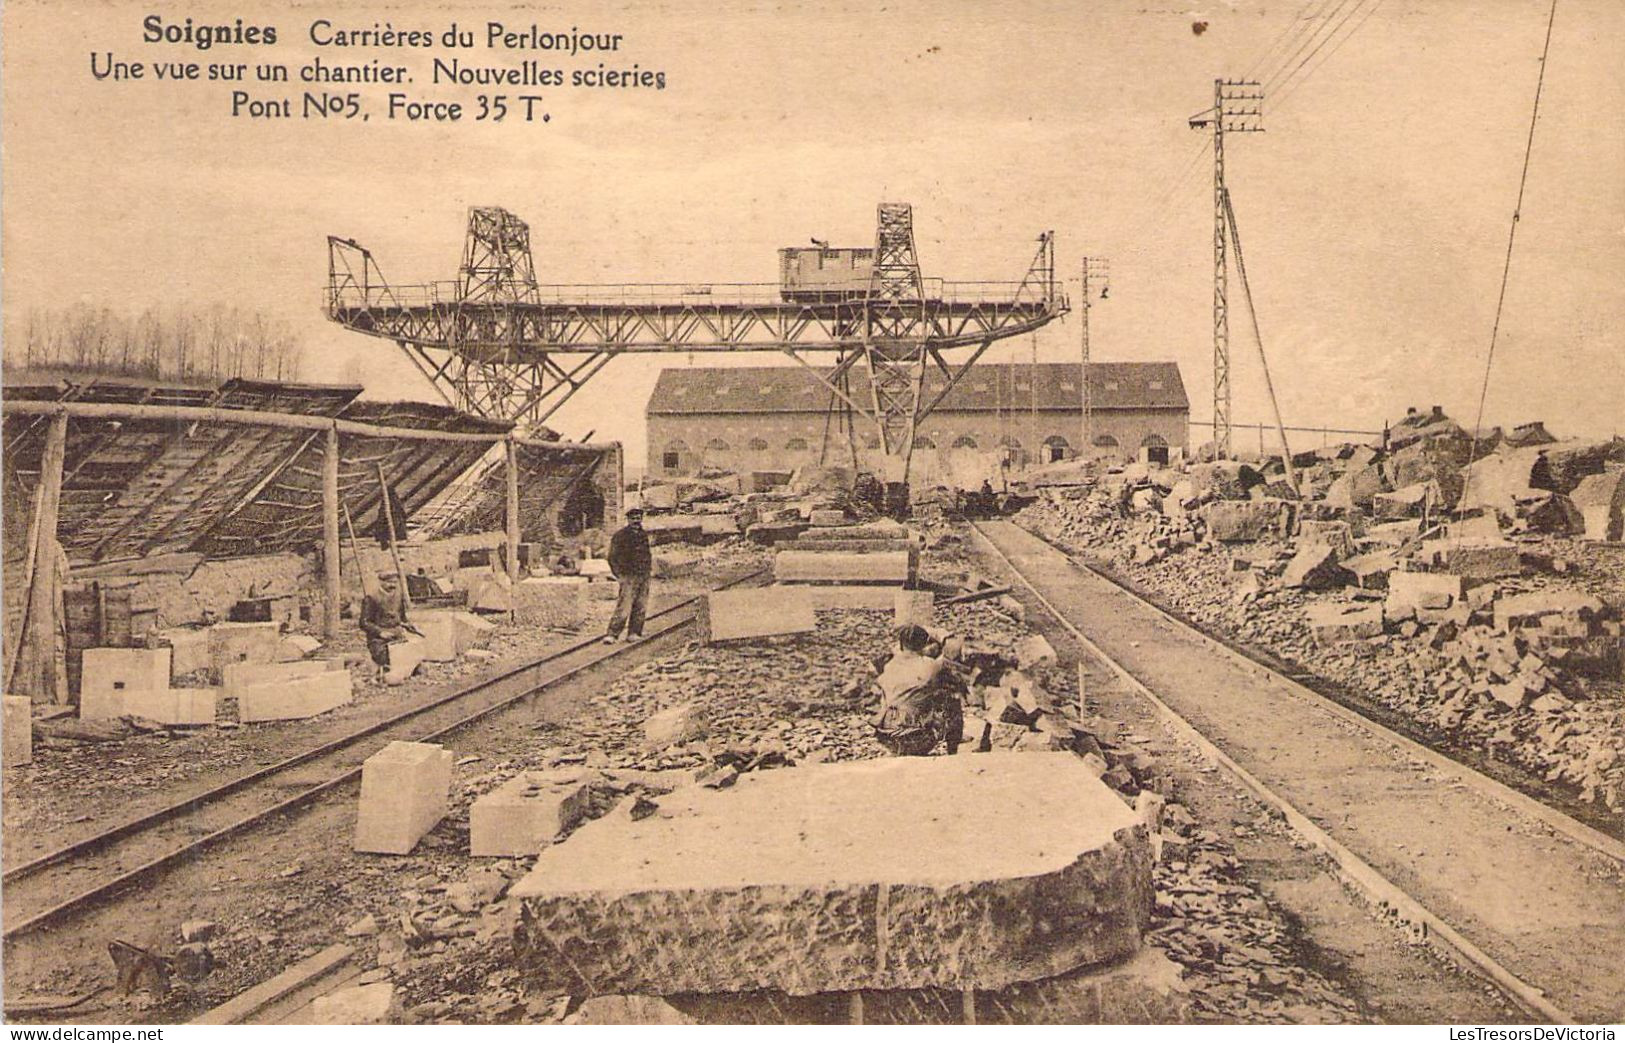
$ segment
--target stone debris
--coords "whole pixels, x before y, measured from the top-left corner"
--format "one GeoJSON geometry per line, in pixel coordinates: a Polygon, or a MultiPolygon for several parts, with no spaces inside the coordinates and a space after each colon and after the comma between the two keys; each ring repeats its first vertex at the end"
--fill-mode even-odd
{"type": "MultiPolygon", "coordinates": [[[[1215,480],[1208,464],[1151,475],[1124,469],[1066,488],[1045,488],[1018,520],[1068,547],[1092,552],[1200,624],[1374,699],[1461,743],[1492,753],[1617,814],[1625,813],[1625,567],[1595,546],[1596,537],[1567,511],[1596,509],[1598,525],[1612,526],[1625,462],[1625,440],[1602,443],[1535,442],[1502,448],[1467,466],[1470,439],[1442,414],[1418,412],[1394,427],[1387,454],[1367,446],[1335,446],[1296,455],[1304,499],[1280,508],[1296,510],[1295,533],[1253,521],[1260,482],[1229,467],[1233,480],[1215,480]],[[1125,490],[1174,489],[1152,510],[1139,510],[1125,490]],[[1464,487],[1475,513],[1452,519],[1447,513],[1464,487]],[[1411,516],[1389,522],[1401,503],[1411,516]]],[[[1251,471],[1262,479],[1282,464],[1274,458],[1251,471]]]]}

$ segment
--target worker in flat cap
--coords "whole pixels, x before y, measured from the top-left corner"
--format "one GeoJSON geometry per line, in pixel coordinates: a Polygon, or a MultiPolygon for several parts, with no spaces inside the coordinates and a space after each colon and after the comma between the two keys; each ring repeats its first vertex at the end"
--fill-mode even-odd
{"type": "Polygon", "coordinates": [[[637,507],[626,511],[626,524],[612,536],[607,558],[611,571],[619,583],[619,597],[604,639],[605,644],[620,641],[623,628],[629,641],[642,639],[652,565],[652,559],[648,537],[642,526],[643,511],[637,507]]]}
{"type": "Polygon", "coordinates": [[[366,637],[368,650],[376,668],[376,680],[384,680],[390,664],[389,643],[403,639],[408,626],[406,601],[397,576],[393,571],[385,571],[378,574],[380,592],[364,594],[360,617],[360,627],[366,637]]]}

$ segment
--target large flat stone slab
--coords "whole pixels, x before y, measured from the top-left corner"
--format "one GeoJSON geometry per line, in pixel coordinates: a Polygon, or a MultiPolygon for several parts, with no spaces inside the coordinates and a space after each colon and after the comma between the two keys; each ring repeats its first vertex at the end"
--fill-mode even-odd
{"type": "Polygon", "coordinates": [[[1000,988],[1122,958],[1136,952],[1151,909],[1151,852],[1147,834],[1130,809],[1071,754],[1031,753],[1016,757],[899,758],[749,773],[730,789],[689,788],[658,798],[659,811],[638,821],[616,813],[579,828],[566,842],[543,851],[534,869],[510,893],[519,909],[513,938],[519,964],[536,984],[577,995],[710,993],[773,989],[794,995],[865,988],[1000,988]]]}

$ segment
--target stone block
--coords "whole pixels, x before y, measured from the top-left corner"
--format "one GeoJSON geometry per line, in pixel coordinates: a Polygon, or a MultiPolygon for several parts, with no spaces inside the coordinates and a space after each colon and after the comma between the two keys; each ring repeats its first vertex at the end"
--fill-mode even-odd
{"type": "Polygon", "coordinates": [[[844,511],[839,509],[820,508],[812,510],[809,521],[813,528],[843,526],[847,524],[848,520],[844,511]]]}
{"type": "Polygon", "coordinates": [[[6,769],[32,763],[32,700],[26,696],[3,696],[3,717],[0,721],[0,740],[3,744],[3,754],[0,758],[0,762],[6,769]]]}
{"type": "Polygon", "coordinates": [[[774,579],[781,583],[885,584],[906,585],[913,580],[917,569],[917,553],[909,551],[872,553],[818,552],[799,550],[781,550],[774,557],[774,579]]]}
{"type": "Polygon", "coordinates": [[[612,578],[613,574],[607,559],[599,558],[583,558],[577,565],[578,574],[590,578],[612,578]]]}
{"type": "Polygon", "coordinates": [[[1287,566],[1281,577],[1282,586],[1314,590],[1324,590],[1340,586],[1353,577],[1338,564],[1336,552],[1332,548],[1318,544],[1310,544],[1299,549],[1287,566]]]}
{"type": "Polygon", "coordinates": [[[952,988],[1000,989],[1119,961],[1137,953],[1152,910],[1151,851],[1145,827],[1073,754],[1033,752],[1007,757],[893,758],[748,773],[727,791],[693,787],[660,798],[658,811],[639,820],[613,815],[583,825],[565,842],[543,850],[532,871],[508,893],[515,907],[513,955],[531,987],[575,995],[712,993],[775,989],[795,996],[859,989],[952,988]]]}
{"type": "Polygon", "coordinates": [[[696,702],[687,702],[660,710],[645,721],[643,728],[645,747],[656,750],[698,739],[708,734],[708,724],[702,707],[696,702]]]}
{"type": "Polygon", "coordinates": [[[731,514],[709,514],[700,518],[700,532],[701,536],[718,537],[738,535],[741,531],[737,521],[731,514]]]}
{"type": "Polygon", "coordinates": [[[910,624],[930,628],[934,623],[935,594],[931,591],[901,589],[894,593],[893,625],[899,627],[910,624]]]}
{"type": "Polygon", "coordinates": [[[581,773],[568,773],[574,777],[545,772],[524,772],[474,801],[470,810],[470,854],[474,857],[530,857],[547,845],[560,833],[577,825],[586,816],[590,801],[590,786],[581,779],[581,773]]]}
{"type": "Polygon", "coordinates": [[[644,510],[675,510],[678,505],[678,491],[676,486],[670,485],[653,485],[644,487],[641,491],[641,504],[644,510]]]}
{"type": "Polygon", "coordinates": [[[298,678],[241,686],[234,690],[238,705],[238,720],[243,723],[309,718],[349,703],[353,698],[351,675],[347,669],[321,670],[298,678]]]}
{"type": "Polygon", "coordinates": [[[453,661],[473,646],[475,632],[463,618],[469,613],[447,611],[413,612],[408,622],[423,636],[423,657],[424,661],[443,662],[453,661]]]}
{"type": "Polygon", "coordinates": [[[1493,608],[1496,627],[1504,631],[1535,626],[1545,626],[1545,620],[1556,617],[1567,624],[1577,625],[1583,637],[1590,624],[1602,614],[1605,606],[1598,598],[1574,589],[1558,589],[1506,596],[1496,599],[1493,608]]]}
{"type": "Polygon", "coordinates": [[[1426,542],[1421,550],[1428,561],[1441,570],[1457,574],[1469,579],[1490,579],[1520,574],[1521,564],[1517,546],[1510,541],[1478,537],[1454,537],[1426,542]]]}
{"type": "Polygon", "coordinates": [[[311,635],[299,634],[293,634],[282,637],[279,649],[278,661],[292,661],[301,659],[319,650],[322,644],[321,640],[311,635]]]}
{"type": "Polygon", "coordinates": [[[774,586],[711,592],[705,598],[705,625],[702,631],[708,642],[733,641],[816,631],[817,621],[810,589],[774,586]]]}
{"type": "Polygon", "coordinates": [[[226,623],[216,624],[209,628],[211,666],[218,676],[222,674],[226,665],[239,662],[272,663],[280,659],[281,643],[280,625],[273,622],[247,623],[226,623]]]}
{"type": "Polygon", "coordinates": [[[215,688],[166,688],[143,690],[137,689],[124,692],[124,707],[125,713],[172,726],[211,726],[215,723],[218,692],[215,688]]]}
{"type": "Polygon", "coordinates": [[[1279,532],[1286,504],[1280,500],[1265,499],[1261,500],[1222,500],[1208,504],[1203,510],[1210,537],[1222,542],[1252,542],[1279,532]]]}
{"type": "Polygon", "coordinates": [[[313,676],[330,671],[343,669],[342,660],[299,660],[293,662],[264,664],[244,662],[227,664],[222,673],[223,694],[228,698],[241,698],[244,688],[285,683],[313,676]]]}
{"type": "Polygon", "coordinates": [[[493,572],[487,569],[482,571],[486,574],[477,584],[469,589],[467,602],[471,610],[495,613],[510,613],[514,611],[515,603],[511,582],[505,574],[493,572]]]}
{"type": "Polygon", "coordinates": [[[811,599],[815,610],[858,611],[895,611],[896,588],[883,586],[809,585],[804,588],[811,599]]]}
{"type": "Polygon", "coordinates": [[[1581,480],[1569,497],[1581,515],[1586,540],[1618,542],[1625,538],[1625,470],[1616,470],[1588,476],[1581,480]]]}
{"type": "Polygon", "coordinates": [[[171,679],[179,678],[193,673],[211,668],[213,661],[211,654],[211,638],[209,629],[174,628],[158,632],[157,639],[171,649],[171,679]]]}
{"type": "Polygon", "coordinates": [[[171,678],[171,648],[156,649],[88,648],[82,652],[79,715],[84,720],[115,718],[127,712],[124,707],[124,693],[128,691],[167,689],[171,678]]]}
{"type": "Polygon", "coordinates": [[[1349,522],[1337,520],[1304,520],[1299,526],[1299,541],[1301,545],[1317,544],[1333,548],[1340,560],[1347,559],[1355,555],[1355,542],[1349,522]]]}
{"type": "Polygon", "coordinates": [[[480,647],[498,629],[495,624],[473,612],[460,611],[453,614],[469,635],[470,647],[480,647]]]}
{"type": "Polygon", "coordinates": [[[395,994],[395,986],[387,981],[343,988],[314,999],[311,1008],[311,1023],[318,1025],[382,1025],[394,1023],[399,1012],[395,994]]]}
{"type": "Polygon", "coordinates": [[[405,855],[423,838],[446,814],[453,758],[452,752],[438,745],[397,741],[390,744],[364,761],[358,815],[353,847],[358,852],[405,855]]]}
{"type": "Polygon", "coordinates": [[[1465,582],[1462,576],[1446,573],[1396,572],[1389,575],[1385,607],[1390,616],[1398,617],[1411,610],[1422,622],[1438,622],[1440,617],[1436,614],[1463,602],[1465,596],[1465,582]]]}
{"type": "Polygon", "coordinates": [[[1398,566],[1396,554],[1386,551],[1373,551],[1342,560],[1341,565],[1354,579],[1355,584],[1362,589],[1371,590],[1385,590],[1398,566]]]}
{"type": "Polygon", "coordinates": [[[564,1020],[565,1025],[693,1025],[698,1023],[696,1019],[683,1013],[664,999],[646,996],[601,996],[588,999],[564,1020]]]}
{"type": "Polygon", "coordinates": [[[1380,605],[1362,606],[1332,603],[1328,604],[1312,604],[1305,607],[1307,620],[1317,642],[1324,645],[1357,640],[1380,636],[1384,631],[1384,612],[1380,605]]]}
{"type": "Polygon", "coordinates": [[[1029,670],[1037,667],[1054,665],[1058,660],[1056,652],[1044,636],[1039,634],[1033,634],[1024,638],[1016,644],[1014,651],[1018,666],[1023,670],[1029,670]]]}
{"type": "Polygon", "coordinates": [[[588,581],[583,577],[530,577],[513,586],[513,608],[516,622],[522,625],[563,629],[571,629],[581,626],[585,616],[585,588],[588,581]]]}
{"type": "Polygon", "coordinates": [[[425,659],[428,643],[424,638],[408,633],[402,640],[389,642],[389,665],[384,677],[387,685],[394,686],[402,684],[414,674],[425,659]]]}

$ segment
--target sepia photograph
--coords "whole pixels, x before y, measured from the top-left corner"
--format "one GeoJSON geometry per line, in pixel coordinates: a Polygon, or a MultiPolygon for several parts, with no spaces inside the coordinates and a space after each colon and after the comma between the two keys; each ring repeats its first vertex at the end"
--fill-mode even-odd
{"type": "Polygon", "coordinates": [[[1625,2],[1610,0],[844,0],[809,6],[748,0],[189,0],[6,0],[0,10],[0,372],[4,707],[0,823],[0,999],[8,1040],[196,1040],[230,1025],[425,1026],[481,1038],[499,1027],[1109,1026],[1129,1037],[1241,1026],[1404,1028],[1414,1040],[1612,1041],[1625,1017],[1625,2]]]}

